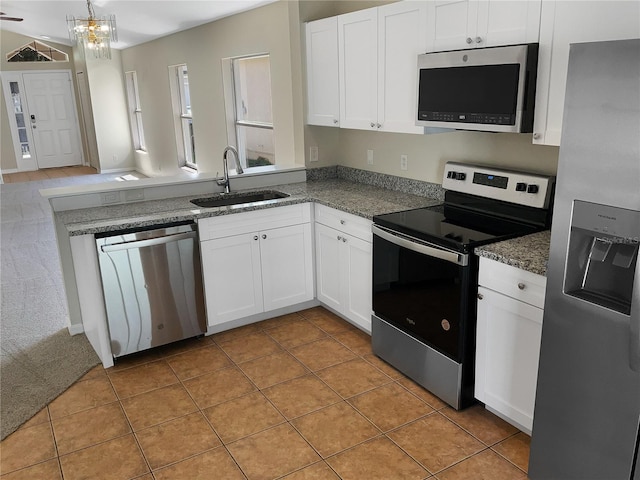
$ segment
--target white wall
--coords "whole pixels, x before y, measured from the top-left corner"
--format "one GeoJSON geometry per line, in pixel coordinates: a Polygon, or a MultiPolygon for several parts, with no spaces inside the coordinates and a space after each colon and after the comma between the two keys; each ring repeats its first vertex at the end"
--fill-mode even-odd
{"type": "Polygon", "coordinates": [[[112,49],[112,60],[95,59],[88,57],[85,64],[91,102],[100,170],[101,172],[120,171],[130,170],[135,168],[133,149],[129,125],[124,78],[120,51],[112,49]]]}

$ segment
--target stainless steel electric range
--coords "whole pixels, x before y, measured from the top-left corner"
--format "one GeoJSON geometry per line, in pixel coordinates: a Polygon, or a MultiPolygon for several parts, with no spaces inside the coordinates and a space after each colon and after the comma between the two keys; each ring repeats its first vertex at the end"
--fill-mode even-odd
{"type": "Polygon", "coordinates": [[[442,205],[375,216],[373,220],[373,295],[372,344],[374,353],[455,408],[462,409],[473,403],[478,259],[472,252],[475,247],[548,229],[550,225],[550,209],[555,177],[449,162],[445,167],[443,182],[445,200],[442,205]]]}

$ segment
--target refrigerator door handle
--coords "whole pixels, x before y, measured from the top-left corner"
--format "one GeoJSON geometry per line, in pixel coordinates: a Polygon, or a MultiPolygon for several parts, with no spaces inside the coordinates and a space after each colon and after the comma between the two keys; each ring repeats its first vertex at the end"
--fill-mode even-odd
{"type": "Polygon", "coordinates": [[[630,343],[629,347],[630,353],[629,363],[632,370],[640,374],[640,255],[637,255],[631,306],[630,317],[630,343]]]}

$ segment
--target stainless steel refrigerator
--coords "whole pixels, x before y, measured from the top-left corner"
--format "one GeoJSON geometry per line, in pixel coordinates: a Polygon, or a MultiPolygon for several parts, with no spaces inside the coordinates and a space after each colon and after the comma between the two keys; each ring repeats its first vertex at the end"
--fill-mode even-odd
{"type": "Polygon", "coordinates": [[[551,236],[551,244],[529,469],[530,479],[543,480],[640,480],[638,453],[640,413],[640,269],[638,255],[640,236],[640,39],[634,40],[576,44],[571,46],[551,236]]]}

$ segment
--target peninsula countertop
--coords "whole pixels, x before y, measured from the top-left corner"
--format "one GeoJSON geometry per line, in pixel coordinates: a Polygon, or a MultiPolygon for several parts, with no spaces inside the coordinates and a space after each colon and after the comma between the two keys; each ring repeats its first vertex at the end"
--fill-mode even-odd
{"type": "Polygon", "coordinates": [[[57,219],[62,222],[70,236],[101,233],[162,224],[237,213],[300,203],[315,202],[369,219],[375,215],[435,205],[442,202],[438,199],[400,192],[366,184],[340,179],[331,179],[280,185],[266,188],[245,190],[250,191],[274,190],[289,194],[286,198],[223,207],[205,208],[198,207],[189,202],[194,196],[179,197],[106,206],[86,208],[56,212],[57,219]]]}
{"type": "Polygon", "coordinates": [[[479,247],[473,251],[480,257],[484,257],[522,269],[539,275],[546,276],[547,266],[549,257],[550,239],[550,231],[546,230],[525,236],[479,247]]]}

